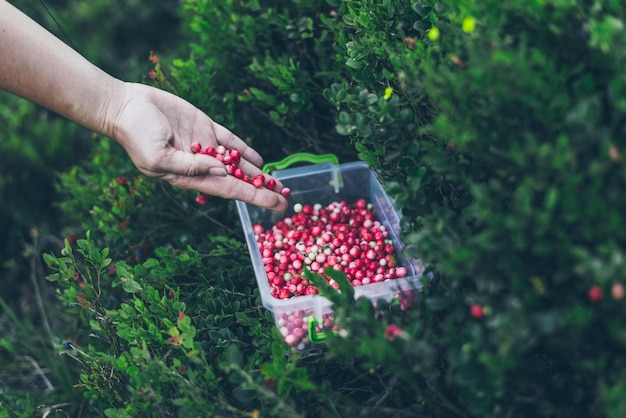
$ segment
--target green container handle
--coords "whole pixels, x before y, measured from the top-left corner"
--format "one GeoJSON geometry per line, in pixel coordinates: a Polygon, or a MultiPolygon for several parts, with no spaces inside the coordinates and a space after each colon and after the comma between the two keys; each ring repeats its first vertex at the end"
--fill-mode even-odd
{"type": "Polygon", "coordinates": [[[309,322],[308,333],[309,341],[314,344],[323,344],[330,334],[331,333],[337,334],[337,332],[329,330],[321,331],[316,331],[316,327],[318,326],[318,320],[313,316],[309,316],[309,322]]]}
{"type": "Polygon", "coordinates": [[[317,155],[315,154],[302,152],[293,154],[286,157],[282,160],[277,162],[268,163],[263,166],[262,171],[268,174],[275,170],[280,170],[285,169],[297,163],[304,162],[315,164],[330,162],[339,165],[339,160],[337,156],[333,154],[325,154],[317,155]]]}

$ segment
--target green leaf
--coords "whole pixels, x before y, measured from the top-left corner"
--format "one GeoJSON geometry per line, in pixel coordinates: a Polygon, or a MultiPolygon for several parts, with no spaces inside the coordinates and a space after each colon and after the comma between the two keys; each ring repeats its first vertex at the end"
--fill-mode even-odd
{"type": "Polygon", "coordinates": [[[143,290],[141,286],[136,280],[129,278],[121,278],[122,286],[124,291],[128,293],[137,293],[143,290]]]}
{"type": "Polygon", "coordinates": [[[235,313],[235,317],[240,324],[244,326],[246,326],[250,325],[251,322],[250,319],[245,313],[236,311],[235,313]]]}

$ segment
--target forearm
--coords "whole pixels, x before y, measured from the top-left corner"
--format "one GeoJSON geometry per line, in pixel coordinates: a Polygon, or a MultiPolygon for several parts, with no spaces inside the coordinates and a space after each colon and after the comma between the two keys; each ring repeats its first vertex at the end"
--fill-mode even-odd
{"type": "Polygon", "coordinates": [[[113,133],[111,111],[124,93],[124,83],[110,76],[89,62],[79,54],[14,7],[4,0],[0,0],[0,88],[36,103],[88,128],[109,136],[113,133]]]}

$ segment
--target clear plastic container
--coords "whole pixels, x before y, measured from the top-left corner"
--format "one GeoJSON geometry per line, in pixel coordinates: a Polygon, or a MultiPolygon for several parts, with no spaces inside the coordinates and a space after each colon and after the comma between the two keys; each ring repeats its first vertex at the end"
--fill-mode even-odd
{"type": "Polygon", "coordinates": [[[289,198],[290,208],[286,213],[279,213],[242,202],[236,202],[258,285],[263,306],[272,312],[277,326],[281,331],[289,344],[300,350],[307,349],[323,341],[325,333],[333,329],[331,303],[321,295],[308,295],[282,299],[272,296],[266,272],[263,265],[262,258],[253,230],[253,225],[260,224],[267,229],[283,218],[293,215],[293,207],[296,203],[325,205],[342,200],[352,203],[359,199],[363,199],[372,204],[376,219],[385,226],[396,249],[398,264],[407,268],[408,273],[405,277],[355,287],[355,298],[366,296],[375,303],[381,299],[390,301],[402,294],[418,291],[422,286],[421,280],[424,267],[419,261],[402,258],[402,252],[404,245],[399,238],[400,224],[400,213],[394,208],[392,199],[387,195],[374,173],[365,162],[353,162],[342,164],[323,163],[275,171],[271,174],[292,190],[289,198]]]}

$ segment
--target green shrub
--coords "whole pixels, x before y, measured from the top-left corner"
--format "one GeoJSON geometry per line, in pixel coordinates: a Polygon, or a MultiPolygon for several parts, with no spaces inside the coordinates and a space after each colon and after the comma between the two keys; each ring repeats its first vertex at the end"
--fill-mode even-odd
{"type": "Polygon", "coordinates": [[[192,0],[183,3],[184,14],[191,34],[191,58],[174,60],[172,64],[171,75],[176,91],[243,138],[248,139],[254,147],[261,151],[266,161],[275,161],[295,152],[335,153],[343,158],[354,158],[355,153],[335,131],[333,112],[323,96],[323,88],[339,76],[341,68],[335,65],[332,28],[324,25],[322,20],[331,11],[331,6],[321,1],[282,2],[278,1],[250,2],[192,0]]]}
{"type": "Polygon", "coordinates": [[[66,197],[61,208],[92,235],[65,245],[64,253],[45,256],[62,300],[84,334],[97,333],[82,343],[55,347],[80,361],[79,387],[93,416],[237,416],[620,417],[624,415],[624,272],[624,144],[626,81],[623,77],[625,8],[614,2],[495,2],[376,1],[218,2],[187,0],[183,5],[191,37],[190,58],[159,64],[157,83],[182,95],[245,138],[271,161],[296,151],[337,152],[343,161],[359,157],[376,169],[403,216],[403,236],[408,254],[427,262],[432,279],[412,301],[407,294],[392,302],[356,300],[340,278],[340,293],[317,280],[318,288],[333,302],[335,322],[341,329],[322,350],[302,353],[290,351],[260,301],[232,202],[216,200],[206,207],[195,204],[193,193],[174,190],[135,175],[132,167],[106,142],[97,142],[93,161],[63,175],[66,197]],[[136,253],[149,240],[149,252],[136,253]]]}
{"type": "MultiPolygon", "coordinates": [[[[623,277],[623,170],[621,152],[624,127],[623,31],[624,9],[608,2],[586,3],[475,2],[466,4],[415,2],[412,16],[407,8],[381,8],[363,1],[345,21],[357,32],[345,45],[346,66],[357,69],[352,80],[371,90],[372,84],[360,80],[362,68],[371,68],[374,79],[392,75],[389,81],[403,108],[423,109],[421,98],[428,99],[427,112],[414,112],[423,128],[384,123],[379,127],[406,139],[414,134],[416,139],[400,156],[381,152],[392,169],[383,171],[397,183],[389,187],[405,217],[409,229],[404,237],[415,255],[428,261],[437,275],[436,286],[424,295],[422,314],[411,322],[412,336],[420,340],[413,355],[384,358],[386,366],[401,371],[399,362],[415,362],[417,376],[434,376],[424,394],[443,389],[442,406],[449,400],[458,411],[484,416],[621,416],[625,409],[619,398],[624,370],[617,354],[623,349],[620,326],[624,306],[619,291],[623,277]],[[488,315],[479,322],[470,316],[468,307],[475,302],[487,308],[488,315]],[[587,296],[593,285],[602,288],[605,298],[595,303],[587,296]],[[380,21],[390,21],[396,17],[394,31],[377,31],[380,21]],[[387,46],[382,59],[374,56],[373,40],[387,46]],[[388,38],[407,35],[415,39],[408,44],[388,38]],[[365,64],[352,63],[355,53],[365,64]],[[400,163],[411,156],[415,164],[400,163]],[[387,20],[374,18],[386,12],[387,20]],[[400,31],[410,27],[419,33],[400,31]],[[403,9],[407,18],[401,25],[403,9]]],[[[369,145],[371,128],[356,128],[353,136],[369,147],[364,156],[371,162],[388,144],[384,137],[369,145]]],[[[347,94],[340,104],[354,110],[354,98],[347,94]]],[[[354,322],[357,312],[349,312],[352,327],[366,326],[366,322],[354,322]]],[[[369,120],[385,113],[370,106],[369,120]]],[[[363,350],[364,362],[373,358],[363,350]]]]}
{"type": "MultiPolygon", "coordinates": [[[[4,92],[0,97],[0,200],[4,203],[0,209],[0,262],[3,267],[0,279],[5,283],[7,300],[19,298],[21,279],[29,274],[29,261],[22,257],[23,248],[32,243],[28,233],[32,229],[37,230],[43,242],[55,240],[62,225],[56,202],[61,198],[54,188],[54,181],[58,174],[85,158],[91,148],[90,133],[40,107],[4,92]]],[[[13,4],[62,40],[75,48],[92,62],[116,76],[134,81],[141,80],[141,75],[147,71],[148,56],[151,50],[161,53],[173,53],[183,40],[178,14],[178,5],[174,2],[159,3],[114,1],[29,1],[15,0],[13,4]]],[[[42,62],[42,72],[46,64],[42,62]]]]}

